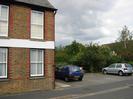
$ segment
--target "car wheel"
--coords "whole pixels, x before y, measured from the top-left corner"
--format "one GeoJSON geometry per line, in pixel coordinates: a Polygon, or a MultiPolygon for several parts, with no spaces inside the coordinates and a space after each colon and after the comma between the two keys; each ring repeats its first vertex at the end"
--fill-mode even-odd
{"type": "Polygon", "coordinates": [[[77,80],[82,81],[83,79],[83,77],[81,77],[77,80]]]}
{"type": "Polygon", "coordinates": [[[121,71],[120,70],[118,74],[120,75],[118,76],[123,76],[123,72],[121,71]]]}
{"type": "Polygon", "coordinates": [[[64,79],[67,83],[69,81],[68,77],[65,77],[64,79]]]}
{"type": "Polygon", "coordinates": [[[103,74],[107,74],[107,71],[105,70],[104,69],[103,74]]]}
{"type": "Polygon", "coordinates": [[[131,73],[127,74],[130,76],[133,74],[131,73]]]}

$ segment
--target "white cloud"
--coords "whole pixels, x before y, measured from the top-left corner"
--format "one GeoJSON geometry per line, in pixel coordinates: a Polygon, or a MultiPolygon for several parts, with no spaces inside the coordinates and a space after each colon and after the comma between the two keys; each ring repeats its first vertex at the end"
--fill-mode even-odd
{"type": "Polygon", "coordinates": [[[100,44],[105,43],[109,43],[115,41],[115,40],[118,36],[118,31],[125,25],[126,25],[130,28],[128,29],[133,29],[133,24],[132,19],[133,21],[133,15],[132,11],[133,7],[133,1],[131,0],[49,0],[58,10],[56,17],[56,39],[57,43],[61,44],[65,44],[69,43],[74,40],[76,40],[83,43],[94,42],[99,42],[100,44]]]}

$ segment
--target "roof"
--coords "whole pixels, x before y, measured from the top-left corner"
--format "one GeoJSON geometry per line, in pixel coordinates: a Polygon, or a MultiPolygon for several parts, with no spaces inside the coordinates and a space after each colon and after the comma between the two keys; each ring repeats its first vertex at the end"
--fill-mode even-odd
{"type": "Polygon", "coordinates": [[[14,0],[14,1],[28,4],[33,5],[39,6],[52,9],[56,10],[56,8],[47,0],[14,0]]]}

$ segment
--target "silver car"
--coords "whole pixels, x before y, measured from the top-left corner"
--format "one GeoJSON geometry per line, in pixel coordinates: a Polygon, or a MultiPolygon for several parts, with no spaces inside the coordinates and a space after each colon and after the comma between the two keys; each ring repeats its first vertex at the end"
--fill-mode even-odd
{"type": "Polygon", "coordinates": [[[121,76],[125,74],[132,75],[133,69],[133,68],[130,64],[124,63],[113,63],[115,64],[111,64],[111,65],[107,67],[102,69],[102,72],[105,74],[109,73],[113,74],[117,74],[121,76]]]}

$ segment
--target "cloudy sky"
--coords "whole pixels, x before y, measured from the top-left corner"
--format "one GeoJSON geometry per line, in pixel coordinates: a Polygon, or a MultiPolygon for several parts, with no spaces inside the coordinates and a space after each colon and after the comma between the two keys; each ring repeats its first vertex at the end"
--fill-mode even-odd
{"type": "Polygon", "coordinates": [[[102,44],[110,43],[115,41],[119,34],[118,31],[120,31],[124,25],[127,25],[131,31],[132,29],[133,31],[133,0],[49,0],[58,10],[57,14],[56,15],[56,45],[64,45],[72,43],[70,42],[74,40],[75,40],[84,44],[91,42],[102,44]]]}

